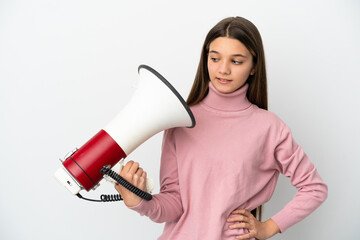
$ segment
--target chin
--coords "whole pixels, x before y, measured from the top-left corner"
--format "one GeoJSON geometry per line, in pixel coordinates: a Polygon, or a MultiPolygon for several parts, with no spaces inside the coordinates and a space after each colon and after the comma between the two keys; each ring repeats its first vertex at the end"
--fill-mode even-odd
{"type": "Polygon", "coordinates": [[[233,86],[227,85],[229,86],[224,86],[217,83],[214,83],[213,81],[213,85],[216,89],[217,90],[222,93],[226,94],[227,93],[231,93],[237,90],[239,88],[237,88],[233,86]]]}

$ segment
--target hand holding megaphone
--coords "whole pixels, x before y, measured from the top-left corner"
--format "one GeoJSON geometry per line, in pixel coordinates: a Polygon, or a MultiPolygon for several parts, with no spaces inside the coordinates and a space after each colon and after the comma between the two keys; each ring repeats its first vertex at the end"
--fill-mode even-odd
{"type": "MultiPolygon", "coordinates": [[[[124,159],[121,159],[113,168],[112,166],[112,171],[116,172],[117,173],[121,176],[127,181],[129,182],[129,180],[121,174],[122,169],[123,171],[124,165],[124,159]]],[[[146,177],[146,182],[145,189],[140,189],[146,192],[151,194],[154,188],[154,183],[153,179],[147,178],[146,177]]],[[[119,184],[115,180],[107,175],[104,175],[104,177],[106,180],[115,184],[119,184]]],[[[130,164],[132,162],[130,161],[126,164],[130,164]]]]}
{"type": "MultiPolygon", "coordinates": [[[[129,183],[143,191],[150,192],[150,194],[152,189],[148,189],[153,187],[153,184],[151,179],[147,179],[147,174],[139,165],[139,163],[132,161],[130,161],[126,163],[126,165],[121,169],[120,174],[120,176],[124,178],[129,183]],[[150,184],[148,183],[151,182],[150,184]]],[[[132,207],[137,205],[141,202],[142,198],[141,198],[130,191],[121,185],[119,184],[115,184],[115,188],[122,197],[124,202],[128,207],[132,207]]]]}

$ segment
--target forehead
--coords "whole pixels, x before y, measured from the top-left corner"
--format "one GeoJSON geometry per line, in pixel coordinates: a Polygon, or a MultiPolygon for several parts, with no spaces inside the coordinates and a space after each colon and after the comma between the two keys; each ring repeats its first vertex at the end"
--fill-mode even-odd
{"type": "Polygon", "coordinates": [[[236,55],[240,54],[246,56],[247,56],[251,55],[249,51],[245,46],[243,43],[236,39],[225,37],[218,37],[210,43],[209,49],[209,53],[211,51],[215,51],[223,55],[236,55]]]}

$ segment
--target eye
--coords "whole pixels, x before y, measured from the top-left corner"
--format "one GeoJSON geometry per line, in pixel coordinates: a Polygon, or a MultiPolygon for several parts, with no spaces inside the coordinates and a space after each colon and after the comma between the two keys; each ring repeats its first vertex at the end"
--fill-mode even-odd
{"type": "Polygon", "coordinates": [[[233,60],[232,61],[233,63],[237,65],[239,65],[243,63],[244,62],[233,60]]]}
{"type": "Polygon", "coordinates": [[[214,62],[218,62],[220,60],[218,58],[212,57],[211,56],[211,60],[214,62]]]}

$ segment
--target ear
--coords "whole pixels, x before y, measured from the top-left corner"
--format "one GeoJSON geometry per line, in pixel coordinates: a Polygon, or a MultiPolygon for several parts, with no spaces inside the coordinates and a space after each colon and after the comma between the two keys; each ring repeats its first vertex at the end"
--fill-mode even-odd
{"type": "Polygon", "coordinates": [[[253,63],[253,66],[250,72],[250,75],[254,75],[256,72],[257,64],[255,63],[253,63]]]}
{"type": "Polygon", "coordinates": [[[254,66],[251,71],[250,74],[250,75],[254,75],[256,71],[255,68],[256,70],[256,66],[254,66]]]}

